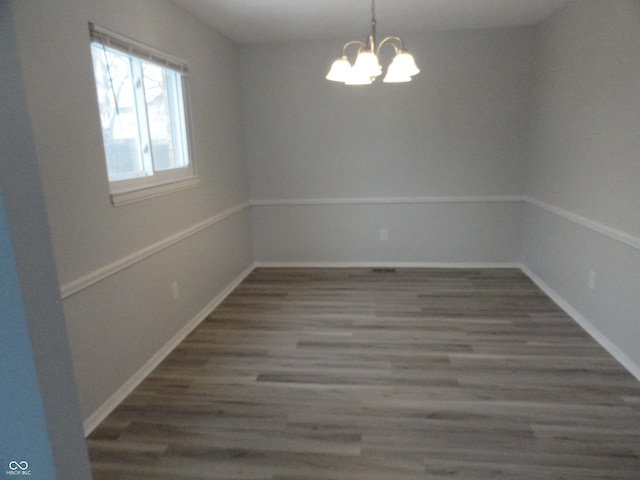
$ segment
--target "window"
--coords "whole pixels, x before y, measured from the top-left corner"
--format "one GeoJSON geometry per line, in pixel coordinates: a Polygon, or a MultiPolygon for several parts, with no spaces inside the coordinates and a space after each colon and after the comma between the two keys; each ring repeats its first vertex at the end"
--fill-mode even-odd
{"type": "Polygon", "coordinates": [[[107,168],[112,200],[115,205],[146,198],[189,186],[197,182],[192,159],[189,133],[186,77],[187,67],[185,63],[132,40],[90,24],[92,57],[107,168]]]}

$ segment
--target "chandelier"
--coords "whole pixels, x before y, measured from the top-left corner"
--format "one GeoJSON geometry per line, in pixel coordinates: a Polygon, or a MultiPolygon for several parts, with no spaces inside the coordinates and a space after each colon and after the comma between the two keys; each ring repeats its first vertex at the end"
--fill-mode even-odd
{"type": "Polygon", "coordinates": [[[329,72],[326,77],[327,80],[343,83],[347,85],[367,85],[373,83],[378,76],[382,74],[382,68],[379,62],[378,57],[381,47],[386,44],[393,46],[395,50],[395,56],[387,69],[383,82],[388,83],[399,83],[411,81],[411,77],[420,72],[413,57],[404,47],[402,40],[396,36],[389,36],[385,38],[376,46],[376,31],[375,0],[371,2],[371,32],[366,43],[358,40],[350,41],[343,46],[341,57],[334,61],[329,72]],[[346,54],[347,48],[354,45],[358,47],[356,59],[352,66],[346,54]]]}

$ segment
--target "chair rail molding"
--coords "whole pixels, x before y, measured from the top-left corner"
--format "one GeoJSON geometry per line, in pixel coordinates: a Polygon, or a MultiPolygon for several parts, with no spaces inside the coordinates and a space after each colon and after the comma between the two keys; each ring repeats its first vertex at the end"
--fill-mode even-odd
{"type": "Polygon", "coordinates": [[[436,196],[432,197],[375,197],[353,198],[320,198],[298,199],[257,199],[250,202],[252,206],[301,206],[324,205],[382,205],[405,204],[428,204],[451,203],[499,203],[522,202],[526,199],[522,196],[436,196]]]}
{"type": "Polygon", "coordinates": [[[63,300],[131,266],[200,232],[250,207],[249,201],[226,210],[218,214],[146,247],[140,250],[91,272],[77,279],[62,285],[60,291],[63,300]]]}
{"type": "Polygon", "coordinates": [[[640,238],[620,230],[608,226],[604,224],[561,208],[531,197],[523,197],[527,204],[528,203],[571,222],[606,236],[610,238],[633,248],[640,250],[640,238]]]}

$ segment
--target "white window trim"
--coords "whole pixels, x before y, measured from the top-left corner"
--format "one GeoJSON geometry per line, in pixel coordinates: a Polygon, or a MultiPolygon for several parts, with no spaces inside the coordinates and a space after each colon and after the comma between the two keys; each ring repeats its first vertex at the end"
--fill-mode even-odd
{"type": "Polygon", "coordinates": [[[112,191],[110,195],[112,206],[118,206],[130,204],[139,201],[194,187],[199,184],[199,178],[195,176],[181,180],[171,181],[167,183],[152,186],[144,188],[137,188],[134,190],[112,191]]]}
{"type": "Polygon", "coordinates": [[[187,149],[189,160],[189,167],[179,168],[163,171],[156,171],[152,177],[108,181],[112,206],[120,206],[155,197],[197,186],[199,182],[196,171],[194,150],[192,136],[192,119],[190,94],[186,79],[188,72],[188,64],[182,60],[149,46],[89,22],[91,41],[101,43],[108,47],[121,51],[126,54],[137,57],[179,72],[182,77],[182,92],[187,149]]]}
{"type": "Polygon", "coordinates": [[[127,37],[94,24],[90,22],[89,26],[92,41],[96,41],[114,49],[125,53],[177,71],[184,75],[188,75],[188,66],[186,62],[147,45],[127,37]]]}

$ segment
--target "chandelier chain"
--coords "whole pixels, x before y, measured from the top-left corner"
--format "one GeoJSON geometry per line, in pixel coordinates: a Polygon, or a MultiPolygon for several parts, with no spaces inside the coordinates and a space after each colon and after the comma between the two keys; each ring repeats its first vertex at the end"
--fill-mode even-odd
{"type": "Polygon", "coordinates": [[[376,36],[376,27],[375,6],[375,0],[372,0],[371,9],[371,14],[372,16],[371,20],[372,42],[371,48],[372,50],[375,48],[376,36]]]}

